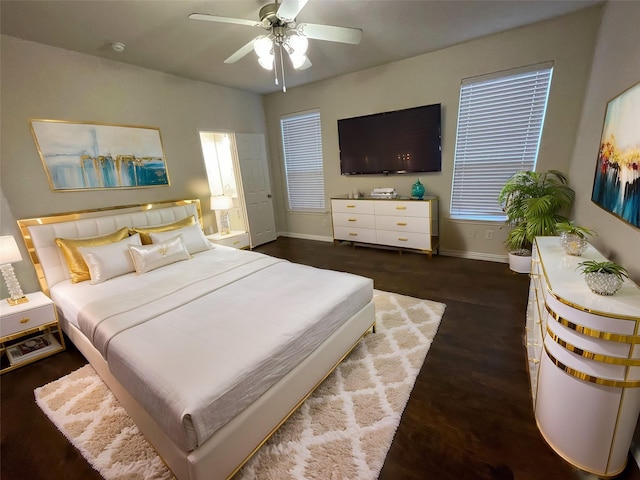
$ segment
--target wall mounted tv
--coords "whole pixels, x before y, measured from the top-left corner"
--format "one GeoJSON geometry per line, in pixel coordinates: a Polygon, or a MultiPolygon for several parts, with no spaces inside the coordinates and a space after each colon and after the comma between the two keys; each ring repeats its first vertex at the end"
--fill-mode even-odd
{"type": "Polygon", "coordinates": [[[382,175],[441,171],[441,104],[435,104],[338,120],[341,175],[375,174],[382,175]]]}

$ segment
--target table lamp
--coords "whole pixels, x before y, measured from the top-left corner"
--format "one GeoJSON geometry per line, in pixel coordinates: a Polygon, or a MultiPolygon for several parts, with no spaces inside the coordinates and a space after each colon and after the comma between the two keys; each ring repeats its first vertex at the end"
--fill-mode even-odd
{"type": "Polygon", "coordinates": [[[18,246],[13,236],[0,236],[0,268],[10,296],[6,301],[11,305],[15,305],[27,302],[28,298],[23,293],[19,283],[14,273],[12,263],[21,261],[22,259],[18,246]]]}
{"type": "Polygon", "coordinates": [[[219,212],[216,218],[218,232],[222,235],[226,235],[230,233],[230,226],[228,210],[233,207],[233,201],[231,197],[223,195],[211,197],[211,210],[219,212]]]}

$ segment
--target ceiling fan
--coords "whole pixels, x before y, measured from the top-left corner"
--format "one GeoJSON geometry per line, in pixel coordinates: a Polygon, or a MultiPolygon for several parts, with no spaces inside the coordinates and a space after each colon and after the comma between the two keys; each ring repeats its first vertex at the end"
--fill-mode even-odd
{"type": "Polygon", "coordinates": [[[278,84],[278,62],[280,68],[284,93],[286,89],[284,82],[284,51],[288,55],[294,69],[304,70],[311,67],[311,63],[306,54],[308,46],[308,39],[312,39],[351,44],[359,44],[362,36],[362,29],[354,28],[304,23],[296,23],[295,19],[309,0],[284,0],[280,3],[276,2],[262,6],[259,12],[259,21],[195,13],[189,14],[190,19],[243,25],[262,28],[266,32],[254,38],[226,59],[224,63],[231,64],[236,62],[254,50],[258,56],[258,63],[267,70],[274,70],[275,76],[275,83],[278,84]]]}

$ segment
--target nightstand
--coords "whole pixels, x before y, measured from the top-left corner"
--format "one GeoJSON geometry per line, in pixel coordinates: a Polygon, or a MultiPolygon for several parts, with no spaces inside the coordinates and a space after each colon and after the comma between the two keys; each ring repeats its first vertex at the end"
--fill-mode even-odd
{"type": "Polygon", "coordinates": [[[231,231],[230,233],[226,234],[215,233],[207,236],[208,239],[213,243],[227,246],[240,249],[246,249],[250,248],[249,234],[245,231],[231,231]]]}
{"type": "Polygon", "coordinates": [[[41,292],[25,294],[29,301],[24,303],[13,306],[9,305],[6,299],[0,300],[0,374],[2,374],[56,353],[65,350],[64,338],[59,325],[56,309],[51,299],[41,292]]]}

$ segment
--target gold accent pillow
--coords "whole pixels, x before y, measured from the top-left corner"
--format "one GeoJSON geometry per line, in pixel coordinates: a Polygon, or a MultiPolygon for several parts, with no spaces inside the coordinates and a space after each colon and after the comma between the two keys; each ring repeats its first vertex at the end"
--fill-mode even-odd
{"type": "Polygon", "coordinates": [[[125,227],[107,235],[95,237],[71,239],[55,238],[55,242],[62,252],[65,258],[71,277],[72,283],[77,283],[83,281],[90,280],[90,276],[89,269],[80,252],[78,247],[91,247],[110,244],[123,240],[129,236],[129,229],[125,227]]]}
{"type": "Polygon", "coordinates": [[[191,215],[175,222],[167,224],[145,227],[134,227],[129,230],[129,234],[132,235],[136,233],[140,233],[141,240],[143,245],[148,245],[153,243],[149,233],[165,232],[179,229],[188,226],[196,224],[195,216],[191,215]]]}
{"type": "Polygon", "coordinates": [[[178,235],[161,243],[139,246],[127,245],[137,274],[142,274],[158,268],[164,266],[180,261],[187,260],[191,258],[182,239],[182,235],[178,235]]]}

